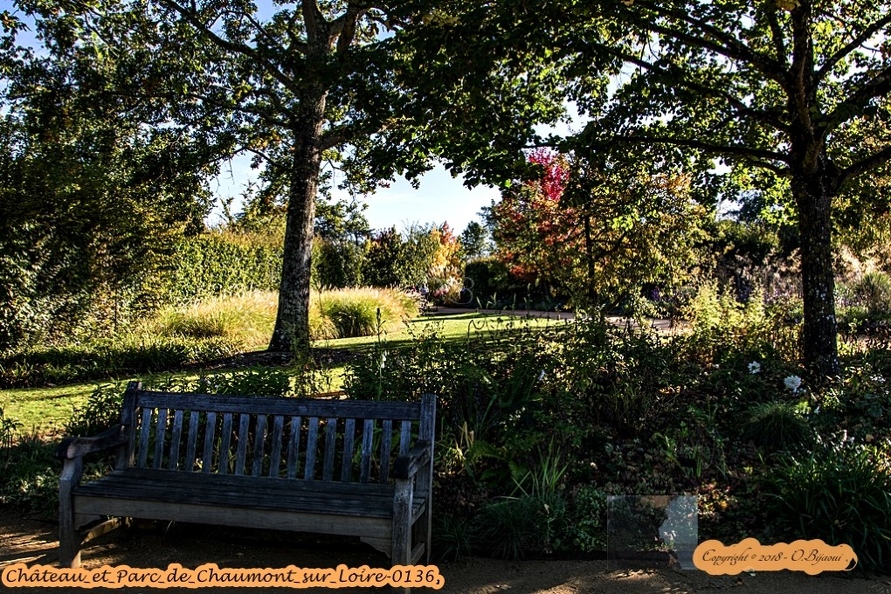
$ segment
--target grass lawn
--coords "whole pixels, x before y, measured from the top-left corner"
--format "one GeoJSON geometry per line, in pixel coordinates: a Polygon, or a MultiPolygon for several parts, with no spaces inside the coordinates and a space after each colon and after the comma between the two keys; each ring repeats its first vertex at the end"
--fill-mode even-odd
{"type": "MultiPolygon", "coordinates": [[[[404,323],[400,329],[383,333],[379,336],[368,336],[315,342],[314,346],[319,348],[340,349],[359,351],[369,348],[379,340],[386,341],[389,346],[406,346],[415,337],[435,332],[440,338],[447,340],[466,340],[499,330],[508,330],[512,328],[544,328],[563,323],[557,320],[466,312],[467,313],[418,317],[404,323]]],[[[61,429],[69,419],[73,411],[84,404],[97,385],[112,383],[117,380],[107,380],[51,387],[0,390],[0,407],[6,417],[19,421],[23,432],[49,433],[61,429]]],[[[324,392],[342,389],[345,367],[341,365],[323,370],[324,392]]],[[[158,374],[136,378],[121,378],[121,390],[126,382],[135,379],[146,381],[160,377],[172,377],[185,380],[193,380],[206,373],[200,370],[190,370],[158,374]]],[[[224,373],[233,369],[213,369],[211,373],[224,373]]]]}
{"type": "MultiPolygon", "coordinates": [[[[541,329],[567,323],[559,320],[531,317],[524,317],[501,314],[486,314],[475,312],[469,312],[458,314],[424,316],[418,317],[404,323],[398,330],[382,333],[379,339],[393,346],[401,346],[409,344],[414,338],[429,333],[435,332],[439,338],[449,341],[465,340],[497,331],[502,331],[514,328],[532,328],[541,329]]],[[[372,346],[378,339],[377,335],[315,342],[313,346],[338,349],[362,350],[372,346]]]]}

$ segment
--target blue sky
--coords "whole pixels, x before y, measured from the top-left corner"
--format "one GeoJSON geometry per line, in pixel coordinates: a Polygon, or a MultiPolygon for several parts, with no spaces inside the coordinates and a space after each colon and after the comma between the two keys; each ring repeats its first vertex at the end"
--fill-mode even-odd
{"type": "MultiPolygon", "coordinates": [[[[464,187],[462,178],[453,178],[441,165],[420,178],[420,187],[416,190],[404,178],[399,178],[388,188],[381,188],[374,194],[363,198],[367,206],[365,214],[372,229],[381,229],[394,226],[400,231],[412,223],[434,223],[438,225],[446,222],[459,234],[472,220],[477,220],[479,210],[501,196],[497,188],[481,186],[471,189],[464,187]]],[[[233,160],[231,164],[224,167],[224,173],[211,183],[211,189],[221,198],[238,197],[247,183],[256,175],[256,170],[250,170],[248,157],[233,160]]],[[[209,219],[210,224],[221,221],[219,212],[218,208],[209,219]]],[[[346,192],[334,190],[333,197],[349,199],[346,192]]],[[[240,209],[235,202],[232,207],[236,212],[240,209]]]]}

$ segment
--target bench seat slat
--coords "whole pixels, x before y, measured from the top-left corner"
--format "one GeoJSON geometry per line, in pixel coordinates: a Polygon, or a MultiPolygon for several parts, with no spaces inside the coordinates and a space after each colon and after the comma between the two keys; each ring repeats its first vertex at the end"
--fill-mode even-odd
{"type": "MultiPolygon", "coordinates": [[[[393,511],[393,487],[385,485],[358,485],[354,483],[286,481],[264,477],[260,478],[194,473],[189,473],[187,481],[181,472],[130,469],[122,471],[114,471],[102,478],[80,486],[73,492],[77,501],[93,498],[153,501],[174,504],[198,504],[222,507],[298,511],[318,514],[391,518],[393,511]]],[[[422,513],[426,503],[424,497],[416,497],[413,512],[422,513]]]]}
{"type": "Polygon", "coordinates": [[[189,423],[189,429],[188,433],[186,455],[183,467],[184,470],[188,471],[192,471],[194,467],[195,461],[197,442],[199,414],[195,409],[190,412],[189,423]]]}
{"type": "Polygon", "coordinates": [[[309,418],[309,424],[304,473],[304,480],[310,481],[314,479],[317,444],[318,440],[319,418],[314,416],[309,418]]]}
{"type": "Polygon", "coordinates": [[[232,430],[233,417],[232,413],[224,413],[223,418],[221,440],[220,449],[218,471],[221,474],[226,474],[229,472],[230,450],[230,446],[232,430]]]}
{"type": "Polygon", "coordinates": [[[302,419],[299,415],[290,419],[290,435],[288,447],[287,466],[287,479],[295,479],[299,470],[299,447],[302,419]]]}
{"type": "Polygon", "coordinates": [[[380,460],[381,467],[380,474],[380,483],[387,483],[389,479],[389,467],[391,451],[392,427],[392,420],[386,419],[382,425],[382,434],[380,460]]]}
{"type": "Polygon", "coordinates": [[[373,443],[374,423],[374,419],[366,419],[364,423],[361,460],[360,469],[360,482],[365,483],[369,482],[373,443]]]}
{"type": "Polygon", "coordinates": [[[348,418],[345,423],[342,458],[341,465],[341,481],[347,482],[352,480],[352,460],[354,444],[355,422],[355,418],[348,418]]]}
{"type": "Polygon", "coordinates": [[[241,475],[244,473],[249,435],[248,434],[249,431],[250,413],[242,413],[240,416],[239,427],[237,436],[238,440],[238,444],[236,458],[236,463],[234,473],[236,475],[241,475]]]}
{"type": "Polygon", "coordinates": [[[336,432],[338,421],[336,417],[326,419],[326,431],[325,450],[323,470],[322,481],[331,481],[333,478],[336,440],[336,432]]]}
{"type": "Polygon", "coordinates": [[[147,461],[148,455],[150,428],[153,412],[152,408],[147,408],[142,410],[142,419],[140,433],[140,438],[138,460],[138,467],[145,467],[147,461]]]}

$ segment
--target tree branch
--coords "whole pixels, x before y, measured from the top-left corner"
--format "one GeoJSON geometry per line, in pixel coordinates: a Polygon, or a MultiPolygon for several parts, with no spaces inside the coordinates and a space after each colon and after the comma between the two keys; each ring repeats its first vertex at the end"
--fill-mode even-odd
{"type": "Polygon", "coordinates": [[[811,81],[808,75],[813,73],[813,48],[809,30],[810,24],[810,5],[800,4],[792,12],[793,45],[792,52],[792,63],[789,81],[789,92],[794,102],[794,106],[801,125],[797,127],[799,132],[803,132],[812,140],[816,137],[810,110],[812,106],[811,95],[811,81]]]}
{"type": "Polygon", "coordinates": [[[727,102],[731,107],[741,114],[753,118],[788,134],[790,127],[776,116],[765,111],[755,109],[747,105],[741,100],[735,97],[727,91],[721,90],[690,80],[682,68],[674,71],[660,67],[643,59],[623,52],[607,49],[607,52],[626,61],[630,62],[650,72],[658,75],[670,81],[673,85],[677,85],[705,96],[720,98],[727,102]]]}
{"type": "Polygon", "coordinates": [[[332,22],[329,28],[329,46],[333,46],[336,38],[337,53],[342,53],[346,51],[352,43],[355,37],[358,21],[368,9],[364,7],[360,7],[358,3],[351,1],[348,4],[346,12],[332,22]]]}
{"type": "Polygon", "coordinates": [[[875,22],[867,28],[844,47],[839,50],[824,63],[816,74],[816,81],[823,80],[831,71],[836,64],[867,41],[881,29],[891,23],[891,11],[885,17],[875,22]]]}
{"type": "MultiPolygon", "coordinates": [[[[742,157],[763,162],[764,160],[777,161],[788,163],[789,157],[780,153],[763,149],[757,149],[744,146],[721,145],[695,139],[642,135],[618,135],[611,138],[609,144],[621,143],[644,144],[665,144],[688,147],[725,155],[742,157]]],[[[778,166],[771,166],[780,169],[778,166]]]]}
{"type": "Polygon", "coordinates": [[[186,9],[173,0],[160,0],[160,2],[177,12],[198,31],[222,49],[250,57],[263,67],[270,75],[296,95],[299,91],[293,81],[267,60],[253,48],[244,44],[236,43],[221,37],[212,31],[199,20],[194,12],[186,9]]]}
{"type": "Polygon", "coordinates": [[[825,120],[822,130],[823,135],[829,134],[841,124],[860,112],[872,99],[888,95],[891,91],[891,66],[889,66],[853,93],[845,100],[835,107],[825,120]]]}
{"type": "Polygon", "coordinates": [[[782,29],[777,18],[777,8],[775,1],[772,5],[766,8],[765,16],[770,29],[775,51],[777,52],[777,61],[785,65],[786,63],[786,47],[782,29]]]}
{"type": "Polygon", "coordinates": [[[317,0],[303,0],[301,6],[304,18],[304,24],[306,28],[309,45],[316,48],[323,39],[327,42],[328,36],[327,30],[328,26],[323,14],[320,9],[317,0]]]}
{"type": "Polygon", "coordinates": [[[693,17],[688,13],[671,10],[658,3],[652,3],[639,0],[635,4],[648,8],[657,14],[683,22],[696,28],[704,34],[721,41],[721,44],[710,41],[704,37],[699,37],[669,28],[653,25],[644,25],[650,30],[685,42],[691,45],[712,51],[731,59],[749,63],[769,78],[783,85],[785,84],[783,69],[780,64],[753,51],[738,39],[722,29],[711,25],[706,21],[693,17]]]}
{"type": "Polygon", "coordinates": [[[885,148],[874,154],[858,162],[853,164],[841,171],[841,178],[839,185],[843,184],[848,180],[859,175],[882,165],[891,160],[891,146],[886,146],[885,148]]]}

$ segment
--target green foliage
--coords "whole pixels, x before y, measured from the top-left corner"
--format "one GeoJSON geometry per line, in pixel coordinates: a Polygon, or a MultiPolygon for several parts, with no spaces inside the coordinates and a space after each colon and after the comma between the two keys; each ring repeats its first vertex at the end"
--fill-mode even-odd
{"type": "Polygon", "coordinates": [[[83,406],[75,410],[64,429],[65,436],[82,436],[89,437],[100,433],[120,422],[120,416],[125,388],[125,384],[119,383],[97,385],[83,406]]]}
{"type": "Polygon", "coordinates": [[[721,291],[714,280],[702,284],[685,309],[692,331],[685,340],[690,351],[699,361],[719,363],[734,358],[742,358],[751,361],[775,355],[791,361],[797,359],[799,355],[799,326],[786,323],[787,305],[782,303],[768,308],[765,304],[760,290],[754,290],[746,303],[740,302],[728,291],[721,291]]]}
{"type": "Polygon", "coordinates": [[[887,444],[878,447],[851,443],[842,434],[821,444],[810,453],[788,455],[778,464],[768,468],[763,480],[765,492],[769,495],[770,513],[781,538],[800,539],[821,539],[832,545],[848,543],[857,554],[859,567],[866,571],[887,570],[891,559],[891,525],[887,522],[891,514],[891,470],[887,451],[882,450],[887,444]]]}
{"type": "Polygon", "coordinates": [[[607,547],[607,496],[601,489],[586,485],[578,488],[572,493],[571,506],[572,511],[571,518],[565,527],[568,539],[575,548],[583,552],[605,551],[607,547]]]}
{"type": "MultiPolygon", "coordinates": [[[[71,39],[73,23],[57,11],[34,15],[41,7],[29,6],[21,9],[35,19],[43,51],[15,50],[4,74],[4,91],[0,99],[0,299],[0,351],[23,347],[76,332],[91,335],[109,330],[154,304],[160,284],[145,281],[162,269],[174,239],[199,225],[209,203],[202,176],[210,171],[201,155],[205,147],[187,131],[170,125],[160,128],[142,128],[140,116],[146,115],[132,100],[107,92],[116,75],[118,60],[133,54],[123,51],[98,62],[94,51],[98,39],[78,44],[71,39]]],[[[154,121],[168,121],[163,106],[153,106],[154,121]]]]}
{"type": "Polygon", "coordinates": [[[179,305],[193,300],[226,294],[235,294],[257,290],[272,291],[277,289],[280,281],[282,256],[281,237],[256,233],[239,233],[227,231],[211,231],[195,236],[181,239],[175,244],[171,270],[164,277],[167,301],[179,305]]]}
{"type": "Polygon", "coordinates": [[[405,247],[400,236],[393,227],[372,238],[367,248],[366,257],[362,271],[362,277],[370,286],[381,287],[391,287],[406,286],[400,264],[404,258],[405,247]]]}
{"type": "Polygon", "coordinates": [[[558,495],[548,498],[532,495],[524,495],[517,498],[509,498],[486,504],[481,510],[476,519],[477,525],[475,536],[480,548],[493,556],[504,559],[519,560],[530,554],[539,554],[553,552],[555,545],[556,530],[565,522],[566,508],[562,496],[558,495]]]}
{"type": "Polygon", "coordinates": [[[471,554],[472,540],[472,531],[468,521],[450,514],[434,516],[432,538],[433,557],[439,560],[450,562],[471,554]]]}
{"type": "Polygon", "coordinates": [[[561,489],[567,466],[562,463],[559,451],[555,450],[552,442],[547,453],[540,451],[536,467],[525,472],[520,479],[513,479],[520,496],[502,498],[484,505],[476,518],[477,525],[475,536],[478,547],[498,557],[506,559],[519,559],[530,553],[548,553],[565,546],[561,539],[569,519],[566,502],[561,489]]]}
{"type": "Polygon", "coordinates": [[[746,441],[750,440],[769,451],[785,450],[792,451],[798,451],[811,445],[813,438],[813,432],[806,417],[802,414],[800,405],[793,402],[777,400],[758,404],[749,409],[742,428],[742,438],[746,441]]]}
{"type": "Polygon", "coordinates": [[[34,433],[21,437],[11,444],[0,446],[0,505],[9,505],[29,513],[34,513],[49,517],[55,516],[58,505],[58,488],[61,465],[55,454],[55,444],[46,442],[34,433]]]}
{"type": "Polygon", "coordinates": [[[854,294],[866,308],[870,315],[885,314],[891,313],[891,278],[886,274],[882,272],[871,272],[864,275],[854,288],[854,294]]]}
{"type": "Polygon", "coordinates": [[[188,364],[216,360],[235,353],[238,349],[227,340],[215,337],[200,340],[179,336],[163,336],[147,333],[123,334],[115,339],[99,339],[86,343],[55,347],[35,347],[0,359],[0,387],[22,387],[70,382],[163,371],[178,368],[188,364]]]}
{"type": "Polygon", "coordinates": [[[22,424],[13,419],[6,416],[5,415],[2,408],[0,408],[0,449],[12,447],[13,443],[14,443],[17,431],[21,429],[22,424]]]}
{"type": "Polygon", "coordinates": [[[327,291],[314,294],[314,306],[312,311],[311,326],[313,339],[331,339],[373,335],[392,327],[404,320],[415,317],[418,312],[418,304],[412,297],[401,291],[393,289],[356,288],[327,291]]]}
{"type": "Polygon", "coordinates": [[[277,304],[277,293],[270,291],[252,291],[236,294],[205,298],[179,306],[168,306],[158,311],[153,318],[144,322],[141,326],[141,331],[166,336],[192,338],[199,341],[205,339],[222,339],[242,349],[256,349],[267,345],[272,330],[277,304]]]}
{"type": "Polygon", "coordinates": [[[312,281],[313,286],[318,289],[335,289],[359,286],[362,282],[362,272],[365,256],[363,248],[357,244],[347,241],[334,241],[317,238],[313,242],[312,281]]]}
{"type": "Polygon", "coordinates": [[[214,374],[200,377],[190,390],[197,393],[280,397],[291,395],[293,391],[291,375],[284,370],[270,367],[254,367],[229,373],[214,374]]]}
{"type": "Polygon", "coordinates": [[[471,221],[461,233],[458,240],[461,245],[464,256],[469,260],[475,260],[487,256],[491,250],[491,243],[488,230],[477,221],[471,221]]]}

